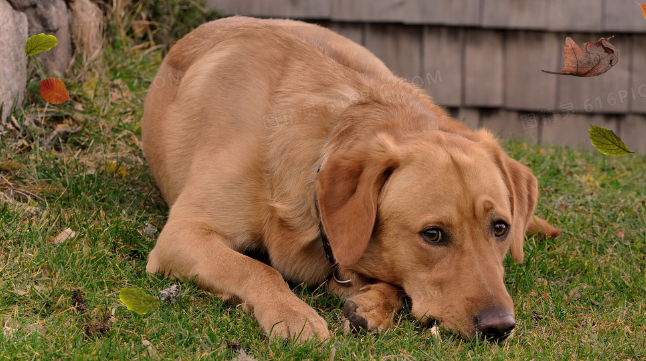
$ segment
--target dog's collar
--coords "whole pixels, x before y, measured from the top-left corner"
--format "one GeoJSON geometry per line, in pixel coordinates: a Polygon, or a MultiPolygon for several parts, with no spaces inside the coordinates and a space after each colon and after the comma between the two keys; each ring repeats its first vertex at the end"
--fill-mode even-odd
{"type": "Polygon", "coordinates": [[[336,265],[336,261],[332,252],[332,251],[329,240],[324,231],[322,224],[322,223],[319,219],[319,229],[320,231],[323,248],[325,252],[326,256],[326,258],[331,264],[336,265]]]}
{"type": "MultiPolygon", "coordinates": [[[[319,229],[323,246],[326,256],[326,258],[331,264],[336,265],[336,261],[333,254],[328,237],[325,233],[322,223],[322,219],[320,215],[320,211],[318,205],[318,199],[315,191],[315,200],[316,210],[319,217],[319,229]]],[[[320,165],[317,171],[317,175],[321,168],[320,165]]]]}
{"type": "MultiPolygon", "coordinates": [[[[344,285],[350,284],[352,279],[342,280],[337,277],[338,269],[339,266],[334,257],[330,244],[329,239],[325,233],[323,227],[319,209],[318,204],[318,199],[315,192],[315,202],[317,213],[319,216],[319,230],[324,251],[325,251],[326,259],[332,264],[334,268],[332,274],[333,280],[339,284],[344,285]]],[[[321,167],[319,166],[317,173],[320,171],[321,167]]]]}

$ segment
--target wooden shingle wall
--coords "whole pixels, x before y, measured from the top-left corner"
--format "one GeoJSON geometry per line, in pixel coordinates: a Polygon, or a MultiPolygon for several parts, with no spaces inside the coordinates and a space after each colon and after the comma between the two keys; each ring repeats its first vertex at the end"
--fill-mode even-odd
{"type": "Polygon", "coordinates": [[[206,0],[207,4],[229,15],[300,19],[321,24],[363,45],[380,58],[394,73],[411,81],[431,94],[437,103],[447,107],[457,119],[465,121],[471,127],[487,127],[504,137],[513,137],[549,144],[562,144],[591,148],[587,134],[590,123],[615,130],[631,149],[646,155],[646,21],[633,0],[311,0],[206,0]],[[611,35],[619,54],[619,63],[606,74],[598,77],[584,78],[546,74],[540,70],[560,71],[563,65],[563,49],[565,37],[570,36],[579,44],[611,35]]]}

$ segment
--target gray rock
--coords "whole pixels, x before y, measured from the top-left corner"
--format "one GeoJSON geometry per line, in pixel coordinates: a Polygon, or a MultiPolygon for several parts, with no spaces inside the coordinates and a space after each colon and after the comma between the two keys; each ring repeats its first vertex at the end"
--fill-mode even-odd
{"type": "Polygon", "coordinates": [[[24,45],[28,38],[27,32],[28,28],[28,23],[26,15],[13,9],[11,5],[5,0],[0,0],[0,104],[4,104],[0,117],[0,126],[5,120],[14,104],[21,106],[24,99],[24,94],[27,78],[26,69],[27,61],[27,57],[24,52],[24,45]]]}
{"type": "Polygon", "coordinates": [[[50,50],[37,55],[42,63],[45,70],[52,73],[56,76],[60,76],[64,75],[71,60],[72,54],[72,47],[70,29],[71,12],[68,8],[64,0],[11,0],[17,10],[24,12],[27,16],[29,27],[28,32],[30,37],[42,33],[56,36],[59,44],[50,50]]]}

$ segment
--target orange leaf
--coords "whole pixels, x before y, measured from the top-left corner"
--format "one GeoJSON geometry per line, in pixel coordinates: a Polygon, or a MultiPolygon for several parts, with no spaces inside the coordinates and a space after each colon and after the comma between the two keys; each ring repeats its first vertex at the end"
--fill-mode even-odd
{"type": "Polygon", "coordinates": [[[61,80],[54,78],[43,79],[39,84],[40,92],[42,97],[48,102],[54,104],[60,104],[71,99],[66,88],[64,83],[61,80]]]}
{"type": "Polygon", "coordinates": [[[646,4],[638,4],[640,7],[644,16],[645,19],[646,17],[646,4]]]}
{"type": "Polygon", "coordinates": [[[564,50],[565,64],[561,73],[552,72],[543,70],[542,71],[550,74],[569,75],[584,77],[598,76],[606,72],[618,62],[618,54],[615,47],[608,41],[613,37],[607,38],[602,38],[596,42],[587,42],[583,44],[583,49],[578,46],[571,37],[567,37],[564,50]]]}

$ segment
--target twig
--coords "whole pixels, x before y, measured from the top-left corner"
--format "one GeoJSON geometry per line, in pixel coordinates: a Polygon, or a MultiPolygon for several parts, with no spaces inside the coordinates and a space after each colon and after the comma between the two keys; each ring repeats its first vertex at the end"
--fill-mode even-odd
{"type": "Polygon", "coordinates": [[[13,191],[21,194],[24,196],[28,197],[32,197],[42,200],[40,201],[44,201],[45,200],[41,197],[29,191],[27,191],[23,189],[11,187],[8,187],[0,186],[0,189],[5,189],[13,191]]]}
{"type": "Polygon", "coordinates": [[[79,125],[79,126],[73,128],[63,127],[58,128],[53,131],[48,138],[43,141],[43,143],[45,146],[49,145],[51,141],[52,141],[60,134],[73,134],[79,132],[83,129],[83,127],[79,125]]]}
{"type": "Polygon", "coordinates": [[[49,102],[47,102],[43,111],[42,118],[40,120],[41,125],[44,124],[44,118],[46,114],[49,102]]]}
{"type": "Polygon", "coordinates": [[[16,119],[12,114],[10,117],[10,123],[15,130],[20,133],[22,132],[22,128],[20,124],[19,124],[16,119]]]}

